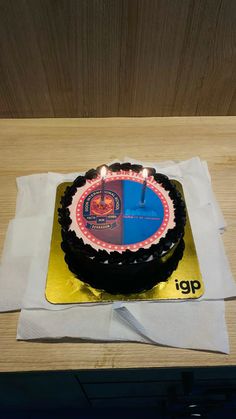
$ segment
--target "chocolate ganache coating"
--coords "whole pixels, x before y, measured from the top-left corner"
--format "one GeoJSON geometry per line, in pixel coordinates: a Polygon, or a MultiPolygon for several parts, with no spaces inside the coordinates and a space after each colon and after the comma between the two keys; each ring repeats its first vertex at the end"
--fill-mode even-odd
{"type": "MultiPolygon", "coordinates": [[[[166,281],[178,265],[183,256],[184,248],[184,231],[186,220],[186,211],[185,204],[180,193],[177,190],[174,184],[168,177],[163,174],[159,173],[153,168],[148,168],[149,176],[153,177],[154,181],[160,185],[167,191],[169,196],[173,203],[174,215],[174,227],[168,229],[165,237],[161,237],[159,241],[146,248],[139,248],[136,252],[126,248],[122,251],[99,249],[91,244],[85,243],[82,237],[78,237],[75,231],[70,230],[71,222],[69,207],[78,188],[81,188],[89,181],[99,178],[99,168],[88,170],[84,176],[78,176],[75,180],[72,185],[67,187],[60,201],[61,206],[58,210],[58,220],[61,226],[61,231],[62,239],[61,246],[65,254],[65,261],[71,271],[79,279],[95,288],[103,290],[112,294],[128,294],[141,292],[152,288],[159,282],[166,281]]],[[[140,165],[133,164],[128,163],[114,163],[108,167],[109,171],[116,173],[123,171],[139,173],[144,168],[140,165]]]]}

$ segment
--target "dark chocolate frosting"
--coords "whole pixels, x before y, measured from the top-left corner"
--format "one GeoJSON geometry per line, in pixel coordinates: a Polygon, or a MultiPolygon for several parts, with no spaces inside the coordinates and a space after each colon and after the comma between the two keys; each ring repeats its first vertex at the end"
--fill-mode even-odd
{"type": "MultiPolygon", "coordinates": [[[[93,248],[90,244],[85,244],[82,238],[77,237],[75,232],[69,230],[72,221],[70,217],[69,207],[78,188],[83,186],[87,180],[96,179],[99,175],[99,168],[87,170],[84,176],[78,176],[75,180],[72,185],[67,187],[64,194],[61,199],[61,206],[58,210],[58,220],[61,225],[62,242],[61,246],[65,254],[65,258],[70,270],[82,280],[99,289],[104,289],[108,292],[113,293],[122,293],[139,292],[152,287],[158,282],[165,281],[176,268],[180,259],[182,258],[184,249],[184,243],[183,239],[186,220],[186,211],[184,202],[181,195],[177,190],[174,184],[166,175],[159,173],[153,168],[148,168],[149,176],[153,176],[155,181],[161,185],[168,193],[173,202],[175,227],[167,231],[165,237],[162,237],[158,243],[151,245],[148,249],[141,248],[135,252],[127,249],[121,253],[116,251],[107,252],[105,249],[97,250],[93,248]],[[168,252],[172,255],[168,259],[168,252]]],[[[140,165],[133,164],[128,163],[114,163],[108,167],[110,171],[117,172],[121,170],[139,172],[144,168],[140,165]]]]}

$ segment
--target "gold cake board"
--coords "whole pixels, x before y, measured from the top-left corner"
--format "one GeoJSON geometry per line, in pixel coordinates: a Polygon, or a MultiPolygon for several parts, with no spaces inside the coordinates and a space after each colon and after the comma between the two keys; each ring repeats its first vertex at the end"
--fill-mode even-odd
{"type": "MultiPolygon", "coordinates": [[[[204,286],[203,279],[201,274],[188,214],[185,229],[184,241],[185,245],[184,255],[177,268],[168,279],[166,282],[160,282],[150,290],[145,292],[135,294],[123,295],[112,295],[104,291],[95,289],[79,280],[69,269],[64,260],[64,253],[61,247],[61,227],[58,221],[58,217],[57,210],[60,206],[60,200],[67,186],[71,186],[72,182],[64,182],[57,187],[55,205],[53,226],[46,284],[45,293],[46,299],[53,304],[104,303],[113,301],[162,300],[177,300],[196,299],[202,296],[204,292],[204,286]]],[[[178,181],[173,181],[181,194],[184,200],[183,187],[178,181]]]]}

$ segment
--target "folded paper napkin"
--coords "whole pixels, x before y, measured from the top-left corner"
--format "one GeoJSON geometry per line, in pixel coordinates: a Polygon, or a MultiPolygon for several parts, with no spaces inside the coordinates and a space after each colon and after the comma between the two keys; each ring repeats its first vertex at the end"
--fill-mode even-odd
{"type": "Polygon", "coordinates": [[[187,205],[206,291],[201,300],[189,302],[142,302],[82,305],[53,305],[46,301],[44,294],[56,189],[57,185],[64,181],[73,180],[79,173],[65,174],[48,173],[17,178],[18,192],[15,218],[10,222],[5,242],[0,273],[0,311],[14,310],[22,308],[18,326],[17,339],[26,339],[74,337],[95,340],[114,340],[137,341],[172,346],[228,352],[228,341],[224,315],[224,302],[218,300],[236,295],[236,287],[227,261],[219,232],[225,228],[225,221],[213,194],[207,165],[198,158],[182,162],[166,162],[159,164],[148,163],[167,175],[180,181],[183,186],[187,205]]]}

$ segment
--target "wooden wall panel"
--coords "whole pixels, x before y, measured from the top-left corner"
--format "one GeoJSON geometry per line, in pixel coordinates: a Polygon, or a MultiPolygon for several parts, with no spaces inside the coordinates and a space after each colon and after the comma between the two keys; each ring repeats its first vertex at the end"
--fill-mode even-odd
{"type": "Polygon", "coordinates": [[[0,117],[60,117],[139,116],[206,115],[236,115],[236,0],[16,0],[0,0],[0,117]]]}

